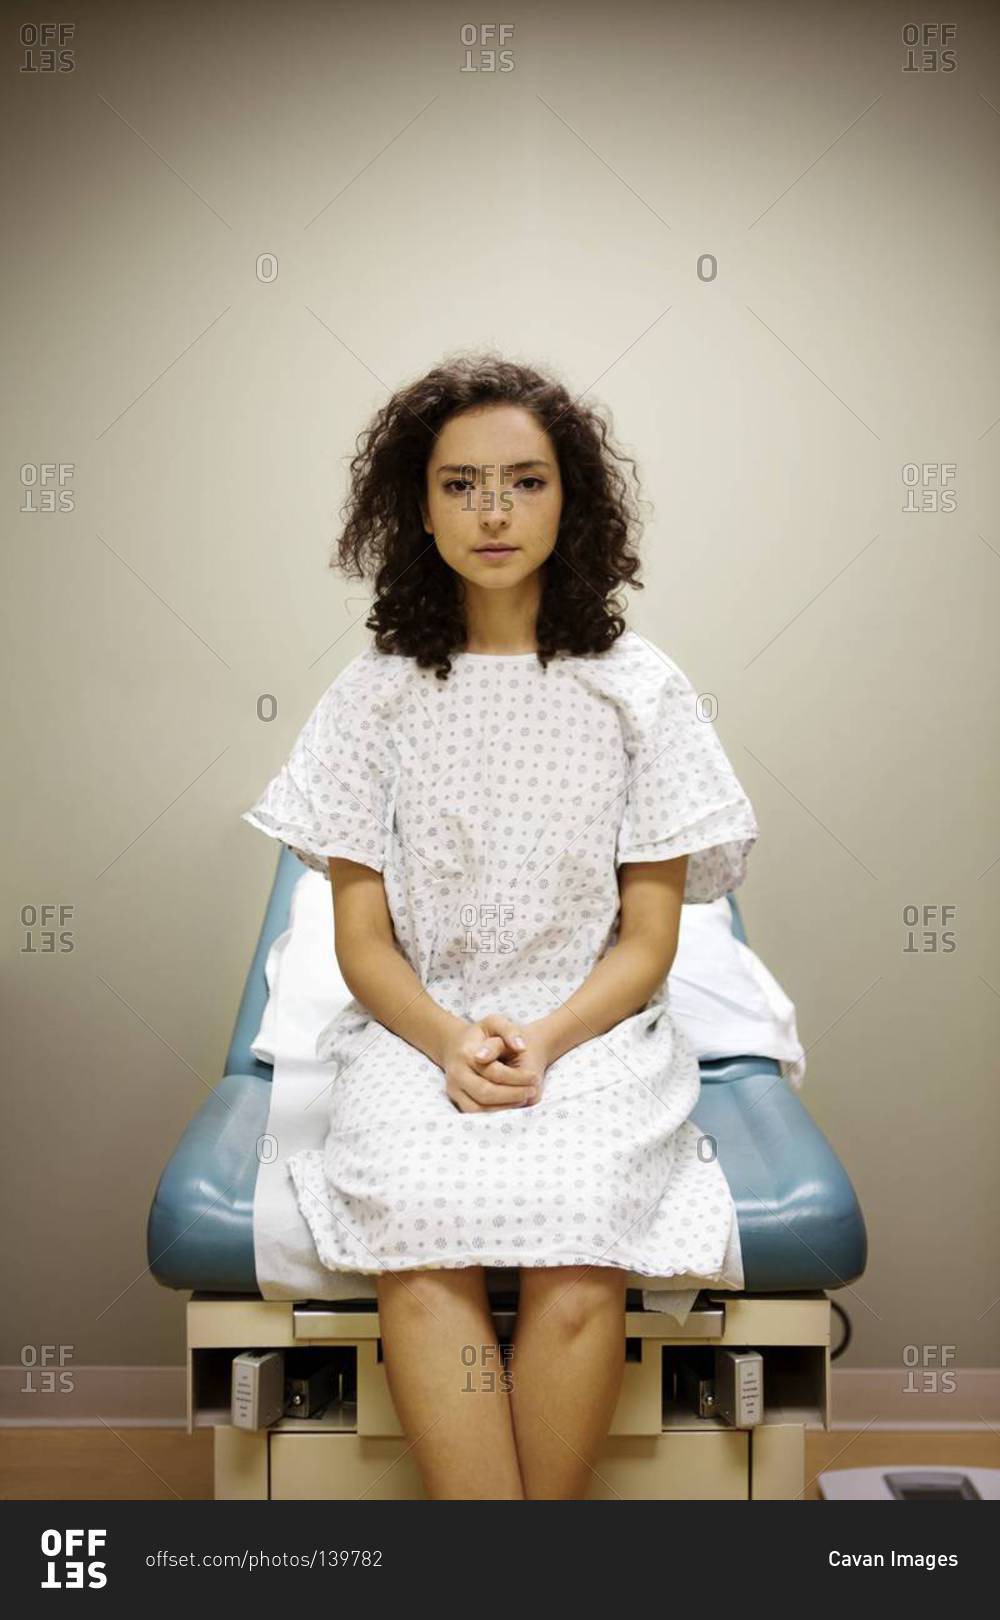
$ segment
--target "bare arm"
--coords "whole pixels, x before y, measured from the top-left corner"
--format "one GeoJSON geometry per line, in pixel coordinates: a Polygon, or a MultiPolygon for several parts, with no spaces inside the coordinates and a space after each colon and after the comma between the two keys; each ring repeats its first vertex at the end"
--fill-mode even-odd
{"type": "Polygon", "coordinates": [[[328,861],[333,896],[336,957],[345,983],[353,996],[383,1026],[418,1049],[443,1070],[448,1094],[460,1110],[470,1112],[494,1106],[509,1106],[525,1101],[532,1088],[532,1072],[527,1064],[516,1070],[497,1059],[502,1043],[494,1039],[488,1051],[492,1061],[475,1061],[489,1032],[443,1009],[429,994],[398,947],[381,874],[360,863],[332,856],[328,861]]]}
{"type": "Polygon", "coordinates": [[[343,978],[353,996],[384,1026],[417,1047],[440,1066],[444,1040],[464,1021],[447,1012],[427,993],[396,943],[382,877],[374,869],[346,859],[330,858],[328,862],[333,893],[336,955],[343,978]]]}
{"type": "Polygon", "coordinates": [[[621,909],[617,944],[607,951],[581,986],[560,1006],[528,1026],[529,1047],[538,1039],[549,1064],[582,1042],[602,1034],[642,1008],[670,970],[676,953],[688,858],[687,854],[669,861],[625,863],[619,870],[621,909]]]}

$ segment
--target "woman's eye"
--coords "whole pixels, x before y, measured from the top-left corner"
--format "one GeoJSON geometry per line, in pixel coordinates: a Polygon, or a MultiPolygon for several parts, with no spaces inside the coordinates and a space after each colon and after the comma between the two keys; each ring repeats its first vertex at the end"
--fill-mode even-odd
{"type": "MultiPolygon", "coordinates": [[[[469,480],[457,479],[450,479],[443,487],[446,492],[463,493],[471,487],[469,480]]],[[[518,481],[518,486],[528,484],[540,489],[545,487],[544,480],[534,475],[527,475],[518,481]]]]}

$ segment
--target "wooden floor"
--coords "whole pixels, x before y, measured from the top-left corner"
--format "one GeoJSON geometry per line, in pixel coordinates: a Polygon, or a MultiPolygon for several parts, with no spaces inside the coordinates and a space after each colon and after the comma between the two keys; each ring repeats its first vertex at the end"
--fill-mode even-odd
{"type": "MultiPolygon", "coordinates": [[[[101,1428],[64,1429],[0,1429],[0,1499],[61,1499],[210,1500],[213,1495],[213,1434],[208,1428],[189,1436],[179,1429],[101,1428]]],[[[991,1431],[943,1432],[869,1432],[856,1436],[845,1430],[829,1432],[809,1431],[806,1437],[806,1500],[820,1500],[815,1476],[829,1467],[851,1468],[888,1464],[1000,1467],[1000,1436],[991,1431]]]]}

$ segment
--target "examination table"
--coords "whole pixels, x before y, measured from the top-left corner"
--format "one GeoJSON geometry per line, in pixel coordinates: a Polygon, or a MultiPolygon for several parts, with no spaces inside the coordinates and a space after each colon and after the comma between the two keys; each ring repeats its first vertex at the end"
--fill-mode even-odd
{"type": "MultiPolygon", "coordinates": [[[[826,1293],[855,1281],[866,1269],[867,1241],[862,1214],[846,1171],[773,1060],[749,1055],[701,1063],[702,1089],[692,1119],[714,1141],[736,1205],[745,1279],[742,1292],[702,1290],[684,1323],[642,1307],[642,1288],[628,1288],[623,1324],[624,1375],[619,1403],[592,1482],[589,1498],[726,1499],[794,1498],[804,1490],[804,1429],[830,1425],[830,1305],[826,1293]],[[763,1399],[740,1428],[711,1401],[717,1349],[757,1352],[763,1399]]],[[[304,867],[290,849],[282,848],[257,948],[247,978],[223,1079],[187,1127],[159,1180],[147,1226],[149,1270],[163,1286],[192,1292],[187,1307],[188,1428],[214,1428],[216,1498],[422,1499],[423,1488],[391,1399],[381,1352],[377,1303],[370,1299],[330,1302],[262,1299],[254,1265],[253,1204],[260,1139],[266,1130],[271,1069],[250,1053],[268,997],[264,968],[272,942],[286,927],[292,890],[304,867]],[[336,1396],[316,1417],[286,1416],[257,1431],[231,1424],[231,1361],[243,1351],[281,1349],[299,1375],[334,1365],[336,1396]]],[[[518,1272],[486,1272],[500,1346],[509,1344],[516,1312],[518,1272]]],[[[738,906],[730,894],[733,930],[745,942],[738,906]]]]}

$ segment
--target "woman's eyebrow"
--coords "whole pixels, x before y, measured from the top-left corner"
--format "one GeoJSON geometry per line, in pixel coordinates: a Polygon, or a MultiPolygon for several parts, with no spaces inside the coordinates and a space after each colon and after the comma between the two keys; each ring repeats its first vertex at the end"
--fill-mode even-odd
{"type": "MultiPolygon", "coordinates": [[[[532,467],[549,468],[549,463],[541,458],[513,463],[501,463],[500,465],[513,471],[517,471],[532,467]]],[[[470,468],[475,468],[476,464],[472,462],[465,462],[460,464],[444,464],[435,470],[439,473],[463,473],[470,468]]],[[[487,466],[495,466],[495,463],[486,463],[487,466]]]]}

